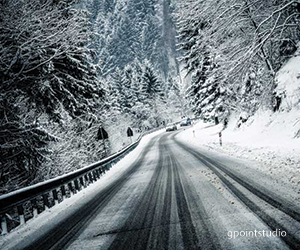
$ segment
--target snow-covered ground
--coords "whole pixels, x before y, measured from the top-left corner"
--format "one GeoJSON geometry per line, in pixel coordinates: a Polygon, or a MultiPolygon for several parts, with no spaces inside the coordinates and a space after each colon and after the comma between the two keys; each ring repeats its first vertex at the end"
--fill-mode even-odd
{"type": "Polygon", "coordinates": [[[236,119],[231,119],[226,130],[222,130],[223,126],[206,123],[200,121],[193,126],[188,128],[183,132],[176,136],[181,140],[202,148],[208,149],[210,151],[216,151],[220,153],[244,160],[249,163],[253,162],[252,167],[269,175],[275,179],[279,179],[291,185],[294,190],[300,194],[300,138],[295,138],[295,133],[300,129],[300,114],[299,110],[294,110],[287,113],[277,113],[259,112],[239,128],[237,128],[236,119]],[[222,146],[220,146],[219,135],[220,130],[222,133],[222,146]]]}
{"type": "Polygon", "coordinates": [[[298,49],[295,53],[294,56],[289,59],[277,73],[275,80],[277,85],[275,90],[278,96],[282,97],[282,101],[280,106],[280,110],[287,111],[291,110],[295,107],[300,107],[300,42],[298,45],[298,49]]]}

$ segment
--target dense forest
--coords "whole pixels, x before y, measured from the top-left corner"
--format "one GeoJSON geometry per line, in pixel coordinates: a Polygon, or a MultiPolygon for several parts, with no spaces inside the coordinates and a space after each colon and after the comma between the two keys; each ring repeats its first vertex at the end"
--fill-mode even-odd
{"type": "Polygon", "coordinates": [[[135,134],[161,126],[167,122],[176,121],[190,112],[206,120],[214,120],[216,116],[222,121],[229,118],[232,111],[245,112],[249,117],[262,107],[277,111],[280,107],[281,93],[276,92],[275,74],[287,59],[296,51],[300,36],[300,2],[288,0],[277,1],[269,0],[122,0],[0,0],[0,194],[4,193],[66,173],[101,159],[129,143],[125,135],[127,127],[132,127],[135,134]],[[97,139],[97,131],[102,125],[111,137],[105,142],[97,139]]]}

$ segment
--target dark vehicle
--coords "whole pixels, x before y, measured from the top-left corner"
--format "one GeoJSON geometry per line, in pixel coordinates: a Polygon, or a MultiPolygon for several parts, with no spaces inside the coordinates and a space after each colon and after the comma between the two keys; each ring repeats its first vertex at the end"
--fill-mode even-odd
{"type": "Polygon", "coordinates": [[[187,126],[191,125],[191,119],[190,118],[186,118],[182,120],[180,124],[181,128],[183,126],[187,126]]]}
{"type": "Polygon", "coordinates": [[[177,130],[177,126],[174,124],[169,124],[168,126],[167,124],[166,131],[167,132],[173,131],[177,130]]]}

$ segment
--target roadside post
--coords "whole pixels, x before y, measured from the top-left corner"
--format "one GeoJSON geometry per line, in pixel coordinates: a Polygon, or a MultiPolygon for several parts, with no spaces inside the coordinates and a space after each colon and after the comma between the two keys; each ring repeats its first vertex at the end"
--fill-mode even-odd
{"type": "Polygon", "coordinates": [[[195,132],[194,121],[192,121],[191,123],[193,134],[194,139],[195,137],[195,132]]]}
{"type": "Polygon", "coordinates": [[[131,144],[132,142],[133,131],[132,130],[129,126],[127,130],[127,135],[130,139],[131,144]]]}
{"type": "Polygon", "coordinates": [[[219,132],[219,136],[220,146],[222,146],[222,132],[219,132]]]}
{"type": "Polygon", "coordinates": [[[108,134],[103,127],[99,127],[98,133],[97,135],[97,139],[99,140],[103,140],[104,149],[105,153],[105,156],[107,156],[107,152],[105,144],[105,139],[108,139],[108,134]]]}

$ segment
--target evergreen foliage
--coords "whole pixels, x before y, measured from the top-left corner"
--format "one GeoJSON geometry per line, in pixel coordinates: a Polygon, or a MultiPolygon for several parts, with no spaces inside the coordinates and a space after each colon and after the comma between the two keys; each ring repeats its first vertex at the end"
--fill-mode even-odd
{"type": "Polygon", "coordinates": [[[116,69],[115,73],[108,79],[109,87],[110,104],[111,117],[115,117],[114,120],[117,121],[121,119],[125,116],[130,118],[131,122],[130,126],[137,127],[140,131],[161,125],[163,121],[167,120],[167,117],[176,116],[180,117],[180,113],[182,106],[179,100],[181,97],[181,92],[174,79],[170,77],[168,81],[172,82],[172,86],[169,86],[167,96],[165,93],[165,88],[168,84],[163,81],[161,77],[149,61],[140,62],[136,60],[131,64],[127,65],[124,70],[116,69]],[[171,115],[167,113],[173,113],[171,115]]]}
{"type": "Polygon", "coordinates": [[[141,89],[141,94],[143,95],[143,99],[151,102],[154,99],[158,97],[163,95],[161,87],[161,82],[157,74],[150,63],[151,62],[145,61],[143,65],[143,71],[141,89]]]}
{"type": "MultiPolygon", "coordinates": [[[[170,41],[175,39],[175,32],[169,32],[167,38],[166,31],[174,28],[169,21],[164,25],[162,23],[167,15],[171,15],[171,9],[165,10],[160,2],[155,0],[131,0],[125,1],[117,0],[108,5],[105,0],[102,8],[98,8],[97,16],[93,21],[92,28],[95,34],[93,47],[97,51],[98,57],[101,63],[104,76],[107,76],[118,68],[123,68],[128,64],[132,63],[136,58],[140,61],[149,60],[155,69],[163,73],[166,78],[169,73],[178,73],[178,69],[172,69],[170,61],[177,61],[176,56],[175,43],[170,41]]],[[[86,7],[94,9],[89,3],[86,7]]]]}
{"type": "Polygon", "coordinates": [[[109,102],[113,111],[121,112],[125,106],[126,97],[125,94],[124,84],[124,80],[125,76],[124,77],[124,72],[118,68],[116,70],[109,79],[110,83],[110,98],[109,102]]]}

